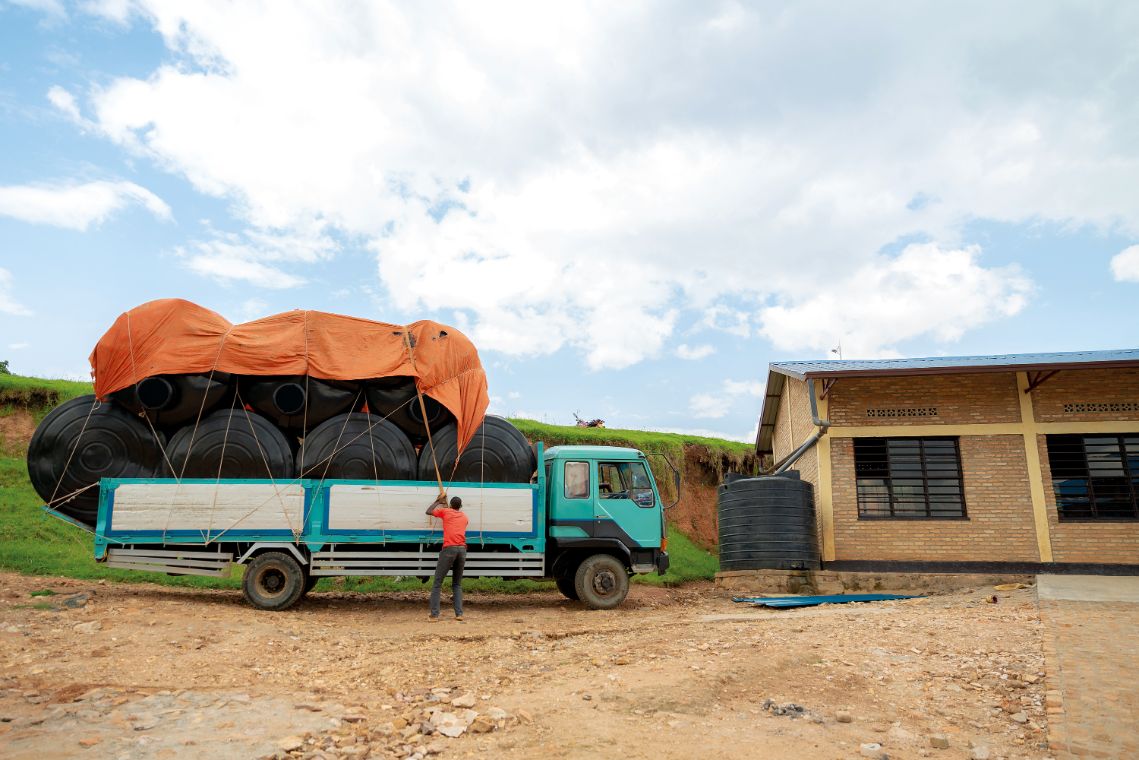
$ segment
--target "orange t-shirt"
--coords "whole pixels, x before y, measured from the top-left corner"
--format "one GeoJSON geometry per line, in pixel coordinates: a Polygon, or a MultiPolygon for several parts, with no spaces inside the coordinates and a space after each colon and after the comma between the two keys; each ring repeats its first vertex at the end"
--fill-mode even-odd
{"type": "Polygon", "coordinates": [[[435,509],[432,514],[442,520],[444,538],[443,547],[456,546],[466,546],[465,533],[469,521],[467,515],[460,510],[440,507],[435,509]]]}

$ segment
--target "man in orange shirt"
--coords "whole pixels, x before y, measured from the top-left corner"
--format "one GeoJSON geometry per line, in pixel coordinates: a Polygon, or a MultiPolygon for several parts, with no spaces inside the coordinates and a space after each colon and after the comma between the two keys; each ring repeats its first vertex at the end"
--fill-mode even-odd
{"type": "Polygon", "coordinates": [[[452,589],[455,620],[463,621],[461,584],[466,555],[466,545],[465,534],[468,523],[468,517],[462,513],[462,500],[458,497],[452,497],[448,506],[445,494],[441,493],[426,511],[428,515],[441,518],[443,525],[443,547],[439,554],[430,599],[430,610],[429,621],[439,621],[441,588],[443,580],[449,570],[452,575],[452,589]]]}

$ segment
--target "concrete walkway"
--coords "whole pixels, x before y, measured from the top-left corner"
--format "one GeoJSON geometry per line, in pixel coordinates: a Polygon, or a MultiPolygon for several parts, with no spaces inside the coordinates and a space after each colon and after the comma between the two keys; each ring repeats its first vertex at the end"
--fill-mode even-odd
{"type": "Polygon", "coordinates": [[[1108,576],[1044,576],[1037,576],[1037,589],[1043,623],[1050,747],[1057,757],[1139,758],[1139,578],[1108,576]]]}

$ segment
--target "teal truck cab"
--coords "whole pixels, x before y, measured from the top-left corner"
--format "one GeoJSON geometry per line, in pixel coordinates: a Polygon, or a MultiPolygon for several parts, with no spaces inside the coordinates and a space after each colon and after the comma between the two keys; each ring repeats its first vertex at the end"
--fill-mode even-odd
{"type": "MultiPolygon", "coordinates": [[[[437,483],[420,481],[199,479],[103,479],[100,484],[99,512],[95,532],[95,559],[112,567],[170,573],[223,576],[233,563],[245,565],[243,590],[246,600],[260,609],[283,610],[297,603],[321,577],[382,575],[426,578],[432,574],[442,539],[439,521],[423,513],[439,491],[437,483]]],[[[561,593],[596,610],[619,606],[628,593],[630,576],[640,573],[665,573],[669,565],[662,498],[645,454],[635,449],[598,446],[558,446],[545,450],[537,444],[537,470],[529,483],[452,483],[447,492],[461,497],[468,517],[466,576],[553,579],[561,593]]],[[[673,468],[679,495],[679,473],[673,468]]]]}

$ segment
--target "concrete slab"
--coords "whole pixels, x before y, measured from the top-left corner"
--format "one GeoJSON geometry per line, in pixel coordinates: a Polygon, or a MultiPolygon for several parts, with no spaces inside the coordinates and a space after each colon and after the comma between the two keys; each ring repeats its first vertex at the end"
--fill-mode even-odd
{"type": "Polygon", "coordinates": [[[1133,576],[1066,575],[1037,575],[1038,599],[1078,601],[1139,603],[1139,577],[1133,576]]]}

